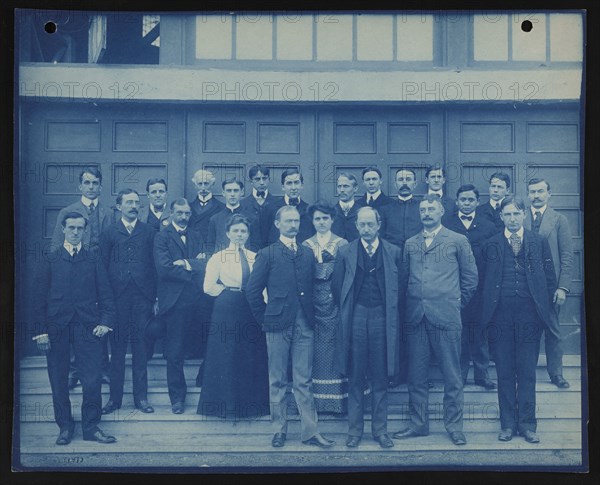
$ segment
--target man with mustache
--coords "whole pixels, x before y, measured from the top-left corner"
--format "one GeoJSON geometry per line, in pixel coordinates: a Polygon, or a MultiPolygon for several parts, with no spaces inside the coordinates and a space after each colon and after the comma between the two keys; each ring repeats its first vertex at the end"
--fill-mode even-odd
{"type": "Polygon", "coordinates": [[[100,236],[100,251],[114,292],[118,325],[116,330],[110,333],[111,348],[110,381],[110,398],[102,410],[102,414],[109,414],[120,408],[122,404],[125,370],[125,359],[128,343],[131,343],[133,396],[135,407],[145,413],[155,412],[147,399],[147,362],[145,336],[146,325],[150,319],[156,299],[156,274],[153,257],[153,243],[156,232],[151,226],[138,220],[140,201],[139,195],[135,190],[128,188],[118,193],[116,204],[122,218],[110,226],[100,236]]]}
{"type": "Polygon", "coordinates": [[[551,195],[550,184],[542,178],[531,178],[528,183],[528,197],[531,203],[531,218],[526,218],[524,224],[525,229],[529,229],[547,239],[552,256],[554,270],[558,285],[553,296],[553,304],[550,309],[550,319],[544,331],[545,337],[545,349],[547,361],[547,370],[552,383],[559,388],[569,388],[571,384],[563,377],[562,364],[563,349],[559,318],[560,308],[565,303],[571,282],[574,263],[573,259],[572,238],[567,219],[564,215],[557,212],[548,205],[551,195]]]}
{"type": "Polygon", "coordinates": [[[408,426],[393,435],[396,440],[429,435],[428,386],[428,371],[433,353],[443,374],[444,386],[443,414],[445,427],[453,444],[458,445],[467,444],[463,431],[463,383],[460,364],[462,324],[460,311],[468,304],[475,292],[478,284],[478,273],[471,247],[467,238],[444,227],[441,222],[445,210],[438,195],[426,195],[418,207],[424,230],[406,241],[403,253],[404,270],[408,277],[406,300],[404,336],[407,340],[409,357],[408,382],[410,420],[408,426]]]}
{"type": "Polygon", "coordinates": [[[397,198],[389,204],[380,208],[379,211],[381,215],[381,237],[402,249],[406,240],[418,233],[421,229],[421,221],[419,215],[419,201],[413,196],[413,192],[417,184],[415,172],[411,169],[405,168],[401,168],[396,171],[395,178],[395,182],[398,193],[397,198]]]}

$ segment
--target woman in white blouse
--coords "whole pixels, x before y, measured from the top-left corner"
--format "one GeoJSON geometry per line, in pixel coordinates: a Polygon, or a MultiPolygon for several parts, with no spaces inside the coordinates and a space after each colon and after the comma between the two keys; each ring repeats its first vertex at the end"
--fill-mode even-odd
{"type": "Polygon", "coordinates": [[[308,213],[316,230],[316,234],[302,243],[312,249],[315,256],[316,264],[313,297],[315,310],[314,349],[313,372],[313,390],[317,412],[342,414],[347,412],[347,379],[334,370],[334,355],[336,340],[339,333],[339,311],[333,301],[331,289],[331,278],[338,249],[349,242],[331,232],[335,211],[334,207],[325,201],[320,201],[309,208],[308,213]]]}
{"type": "Polygon", "coordinates": [[[249,237],[250,221],[244,216],[239,214],[233,214],[225,227],[230,243],[227,248],[214,254],[207,263],[203,292],[216,298],[207,337],[207,347],[204,368],[203,383],[197,413],[235,420],[253,418],[269,414],[268,377],[266,342],[264,333],[252,315],[244,291],[256,254],[244,247],[249,237]]]}

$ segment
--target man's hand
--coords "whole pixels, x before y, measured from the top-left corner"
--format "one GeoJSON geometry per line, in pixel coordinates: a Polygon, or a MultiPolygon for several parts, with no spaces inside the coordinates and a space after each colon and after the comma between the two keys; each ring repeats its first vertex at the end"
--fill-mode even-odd
{"type": "Polygon", "coordinates": [[[196,259],[203,260],[207,259],[206,258],[206,253],[204,253],[200,252],[196,257],[196,259]]]}
{"type": "Polygon", "coordinates": [[[186,261],[182,259],[172,262],[174,266],[179,266],[183,267],[186,271],[191,271],[192,269],[189,263],[186,261]]]}
{"type": "Polygon", "coordinates": [[[158,301],[155,301],[153,308],[153,312],[154,316],[157,316],[159,312],[159,305],[158,301]]]}
{"type": "Polygon", "coordinates": [[[93,330],[92,334],[98,337],[102,337],[108,333],[108,332],[113,330],[107,326],[103,325],[97,325],[93,330]]]}
{"type": "Polygon", "coordinates": [[[51,347],[50,340],[48,335],[43,335],[36,339],[37,347],[39,351],[43,351],[45,352],[49,351],[51,347]]]}
{"type": "Polygon", "coordinates": [[[564,304],[566,300],[566,291],[561,288],[559,288],[554,292],[553,302],[559,305],[559,306],[564,304]]]}

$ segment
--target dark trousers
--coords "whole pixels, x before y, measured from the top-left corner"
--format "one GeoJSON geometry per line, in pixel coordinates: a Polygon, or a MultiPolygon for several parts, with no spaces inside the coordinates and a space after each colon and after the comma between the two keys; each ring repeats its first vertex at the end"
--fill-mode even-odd
{"type": "MultiPolygon", "coordinates": [[[[184,358],[186,343],[189,340],[190,330],[193,326],[196,318],[193,306],[183,305],[179,306],[177,304],[160,317],[166,322],[165,352],[167,363],[167,382],[169,395],[171,404],[185,401],[187,391],[187,387],[184,372],[184,358]]],[[[200,339],[195,344],[200,345],[200,339]]]]}
{"type": "MultiPolygon", "coordinates": [[[[110,375],[110,367],[108,347],[108,342],[109,338],[106,335],[100,338],[101,348],[101,358],[100,362],[101,375],[110,375]]],[[[71,378],[80,379],[77,369],[75,354],[71,345],[70,352],[70,358],[69,377],[71,378]]]]}
{"type": "Polygon", "coordinates": [[[74,427],[69,395],[68,380],[70,361],[70,346],[72,344],[76,361],[78,376],[82,383],[83,397],[81,413],[82,419],[82,429],[84,436],[94,433],[101,418],[102,401],[101,396],[101,372],[100,368],[101,354],[101,346],[100,339],[91,333],[96,324],[86,325],[75,322],[71,322],[63,327],[51,327],[48,331],[51,347],[47,354],[48,372],[52,393],[55,420],[61,431],[74,427]]]}
{"type": "Polygon", "coordinates": [[[460,363],[463,382],[466,383],[469,369],[470,362],[473,361],[474,373],[474,381],[481,381],[489,378],[488,372],[489,362],[489,349],[485,327],[481,325],[479,318],[479,306],[471,307],[472,302],[461,314],[462,322],[461,349],[460,363]]]}
{"type": "Polygon", "coordinates": [[[441,328],[433,325],[424,317],[419,324],[411,326],[406,330],[408,341],[409,360],[408,381],[410,424],[411,429],[420,434],[429,434],[428,397],[429,392],[428,379],[428,373],[432,354],[436,358],[443,376],[444,381],[443,416],[446,429],[449,433],[455,431],[462,431],[463,425],[463,383],[460,366],[461,336],[462,331],[460,323],[456,323],[453,327],[441,328]]]}
{"type": "Polygon", "coordinates": [[[388,385],[386,349],[386,324],[384,306],[368,308],[358,304],[354,307],[354,313],[352,321],[350,366],[348,380],[349,384],[348,397],[348,414],[349,428],[348,435],[361,437],[364,429],[364,400],[365,378],[369,381],[371,387],[372,435],[377,437],[387,432],[387,421],[388,399],[387,393],[388,385]]]}
{"type": "Polygon", "coordinates": [[[116,306],[117,318],[119,323],[115,331],[110,332],[111,354],[110,379],[110,399],[120,406],[122,402],[125,372],[125,360],[128,344],[131,344],[132,362],[132,379],[134,404],[147,399],[147,366],[145,328],[152,314],[152,302],[146,298],[134,284],[130,284],[122,294],[116,297],[116,306]]]}
{"type": "Polygon", "coordinates": [[[545,350],[547,362],[547,371],[550,377],[563,374],[563,367],[562,360],[563,356],[562,337],[559,320],[560,306],[555,304],[550,310],[550,320],[547,327],[544,330],[545,346],[545,350]]]}
{"type": "Polygon", "coordinates": [[[539,355],[542,325],[534,303],[532,299],[514,296],[501,298],[493,319],[488,329],[494,359],[498,376],[498,393],[501,427],[521,431],[529,430],[535,432],[537,425],[535,410],[536,406],[536,368],[539,355]]]}

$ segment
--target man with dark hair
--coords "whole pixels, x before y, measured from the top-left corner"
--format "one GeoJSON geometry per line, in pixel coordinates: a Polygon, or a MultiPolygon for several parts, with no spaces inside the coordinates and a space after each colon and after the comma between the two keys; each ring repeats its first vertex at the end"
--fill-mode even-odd
{"type": "Polygon", "coordinates": [[[468,305],[462,309],[461,314],[462,321],[461,354],[461,369],[463,381],[466,385],[470,362],[472,359],[474,368],[474,381],[476,385],[481,386],[489,390],[496,388],[496,384],[488,376],[489,356],[489,351],[486,332],[480,321],[481,313],[481,299],[480,288],[483,278],[482,244],[497,232],[494,224],[479,214],[479,192],[473,184],[465,184],[458,189],[456,203],[458,211],[446,223],[447,228],[457,233],[465,235],[470,242],[479,274],[479,284],[478,289],[468,305]]]}
{"type": "Polygon", "coordinates": [[[344,375],[348,375],[349,384],[348,395],[348,419],[349,427],[346,445],[351,448],[357,447],[362,437],[364,425],[364,402],[365,376],[370,380],[372,407],[372,435],[382,448],[390,448],[394,446],[387,429],[388,390],[388,378],[397,375],[399,368],[398,342],[399,322],[398,304],[400,280],[403,269],[400,249],[379,238],[380,219],[377,210],[370,207],[363,207],[358,212],[356,225],[361,237],[340,249],[333,274],[332,289],[335,300],[340,309],[341,321],[340,333],[336,341],[336,369],[344,375]]]}
{"type": "Polygon", "coordinates": [[[56,441],[56,445],[68,445],[71,441],[75,427],[71,409],[68,382],[70,345],[72,345],[76,359],[76,366],[83,389],[83,399],[81,410],[83,440],[111,443],[117,441],[114,437],[103,433],[98,427],[101,417],[101,338],[115,328],[114,302],[111,288],[104,266],[99,258],[82,243],[88,221],[81,213],[74,211],[64,213],[59,223],[63,231],[63,245],[54,249],[42,259],[36,275],[35,286],[39,296],[33,300],[34,313],[40,320],[40,324],[36,327],[34,339],[39,350],[46,352],[55,420],[60,429],[60,433],[56,441]]]}
{"type": "Polygon", "coordinates": [[[466,445],[466,439],[463,433],[463,383],[460,365],[461,341],[461,309],[468,304],[476,290],[478,282],[477,267],[467,238],[444,227],[441,222],[444,211],[439,195],[426,195],[420,203],[420,215],[424,231],[406,240],[403,252],[403,259],[408,280],[406,290],[405,337],[408,341],[409,362],[408,377],[409,407],[410,421],[408,426],[394,434],[393,438],[400,439],[429,435],[428,376],[431,354],[435,355],[444,379],[443,415],[445,427],[454,445],[466,445]]]}
{"type": "Polygon", "coordinates": [[[318,429],[318,420],[312,387],[312,375],[314,340],[314,327],[313,282],[315,270],[315,258],[311,249],[301,244],[297,237],[300,225],[300,215],[296,207],[287,205],[279,208],[275,215],[274,225],[280,234],[278,241],[258,252],[246,289],[246,295],[252,312],[266,334],[269,372],[269,389],[271,412],[274,433],[272,447],[284,447],[288,429],[287,404],[288,368],[291,362],[293,381],[293,394],[299,411],[301,424],[301,439],[304,443],[325,448],[331,447],[334,443],[321,435],[318,429]],[[267,289],[267,304],[263,298],[263,291],[267,289]]]}
{"type": "Polygon", "coordinates": [[[279,209],[284,206],[291,206],[296,207],[300,215],[300,225],[298,233],[296,237],[299,243],[301,243],[310,237],[315,234],[315,229],[307,213],[309,205],[301,197],[301,193],[303,188],[304,178],[298,168],[289,168],[282,173],[281,178],[282,189],[284,193],[283,197],[272,202],[262,213],[260,219],[261,246],[264,247],[275,242],[279,239],[279,232],[274,223],[276,214],[279,209]]]}
{"type": "Polygon", "coordinates": [[[498,172],[491,174],[489,181],[489,202],[481,206],[478,212],[484,217],[494,224],[498,232],[504,231],[504,224],[500,216],[500,207],[501,203],[508,194],[511,185],[510,178],[507,174],[498,172]]]}
{"type": "Polygon", "coordinates": [[[102,410],[102,414],[109,414],[121,407],[122,402],[125,372],[125,358],[128,344],[131,344],[132,360],[132,378],[134,402],[135,407],[145,413],[152,413],[154,410],[147,400],[147,387],[146,326],[151,319],[156,298],[156,274],[153,257],[153,243],[156,232],[150,225],[138,220],[140,202],[138,192],[129,188],[119,192],[115,203],[121,215],[121,220],[111,225],[101,234],[100,243],[101,253],[115,296],[118,331],[110,333],[111,351],[111,365],[110,398],[102,410]]]}
{"type": "Polygon", "coordinates": [[[189,221],[189,228],[200,233],[201,240],[205,242],[208,237],[209,220],[215,214],[223,210],[224,204],[213,196],[213,187],[216,181],[214,174],[210,171],[201,169],[196,171],[191,179],[198,191],[197,195],[189,205],[192,212],[189,221]]]}
{"type": "Polygon", "coordinates": [[[445,224],[450,217],[454,215],[456,208],[455,202],[453,197],[449,197],[444,191],[444,187],[446,180],[446,173],[445,169],[438,165],[428,167],[425,173],[425,181],[428,187],[428,195],[436,195],[440,197],[444,208],[444,215],[442,221],[445,224]]]}
{"type": "MultiPolygon", "coordinates": [[[[165,350],[167,361],[167,383],[173,414],[180,414],[184,413],[184,406],[187,389],[183,368],[184,362],[184,346],[190,335],[192,326],[197,322],[202,306],[202,290],[206,261],[206,255],[203,249],[204,243],[199,232],[188,230],[191,213],[190,205],[186,199],[180,197],[171,203],[171,224],[155,235],[154,243],[154,259],[158,278],[157,285],[159,316],[166,324],[165,350]]],[[[202,342],[193,342],[197,347],[204,346],[202,342]]]]}
{"type": "Polygon", "coordinates": [[[349,173],[342,172],[338,174],[337,183],[337,188],[338,202],[335,206],[335,215],[332,227],[332,232],[350,242],[358,238],[359,234],[356,225],[357,212],[360,207],[354,198],[358,188],[358,182],[355,176],[349,173]]]}
{"type": "Polygon", "coordinates": [[[402,249],[406,240],[419,232],[422,227],[419,215],[419,200],[412,196],[417,184],[415,171],[407,168],[401,168],[396,171],[395,178],[395,182],[398,193],[397,199],[380,209],[382,222],[381,231],[381,237],[402,249]]]}
{"type": "MultiPolygon", "coordinates": [[[[223,209],[212,216],[209,221],[208,235],[206,243],[208,252],[212,254],[229,247],[230,241],[226,234],[228,220],[234,214],[241,214],[251,220],[253,216],[251,209],[247,206],[242,206],[240,202],[242,196],[244,192],[244,183],[234,178],[228,178],[222,182],[222,192],[225,202],[223,209]]],[[[256,252],[259,248],[258,236],[250,233],[250,237],[245,246],[249,249],[256,252]]]]}
{"type": "Polygon", "coordinates": [[[140,207],[138,217],[139,220],[149,225],[158,232],[169,224],[170,211],[167,206],[168,193],[167,184],[165,180],[161,178],[150,178],[147,182],[146,187],[146,191],[148,199],[148,204],[140,207]]]}
{"type": "Polygon", "coordinates": [[[390,199],[382,192],[381,187],[383,182],[382,179],[382,171],[376,166],[368,166],[362,170],[362,178],[366,191],[364,195],[358,199],[357,203],[362,207],[365,206],[369,206],[378,209],[390,202],[390,199]]]}
{"type": "Polygon", "coordinates": [[[248,172],[248,177],[252,186],[252,190],[249,195],[241,200],[242,207],[246,210],[245,214],[251,215],[251,226],[253,221],[257,221],[265,208],[277,198],[269,192],[270,172],[269,167],[262,165],[253,165],[248,172]]]}
{"type": "MultiPolygon", "coordinates": [[[[79,175],[79,184],[78,188],[82,195],[80,199],[59,211],[52,238],[52,246],[58,248],[62,247],[64,240],[62,222],[66,214],[75,212],[81,214],[86,220],[86,228],[82,238],[82,244],[91,251],[97,251],[101,232],[111,224],[111,212],[98,200],[102,189],[102,174],[98,168],[91,166],[83,169],[79,175]]],[[[109,383],[109,362],[107,342],[106,336],[102,341],[102,358],[101,369],[103,382],[109,383]]],[[[69,389],[75,388],[79,378],[75,370],[76,365],[73,360],[69,376],[69,389]]]]}
{"type": "Polygon", "coordinates": [[[558,285],[554,293],[550,310],[550,319],[547,326],[544,330],[545,338],[545,350],[547,362],[547,370],[552,383],[560,388],[567,388],[571,386],[563,376],[562,356],[563,358],[562,339],[559,316],[561,307],[565,302],[571,284],[574,261],[571,232],[566,217],[552,209],[548,204],[551,195],[550,184],[544,178],[532,178],[528,183],[528,197],[530,201],[531,218],[526,218],[524,224],[525,229],[529,229],[543,237],[548,241],[554,265],[554,270],[558,285]]]}
{"type": "Polygon", "coordinates": [[[538,443],[536,412],[536,370],[540,348],[541,332],[548,327],[550,320],[550,306],[557,287],[552,258],[548,242],[544,237],[523,228],[523,222],[526,217],[526,209],[522,199],[508,196],[501,203],[501,217],[505,225],[505,230],[496,234],[486,242],[483,249],[484,273],[482,293],[482,322],[487,328],[498,377],[498,398],[501,428],[498,439],[502,441],[510,441],[516,432],[530,443],[538,443]]]}

